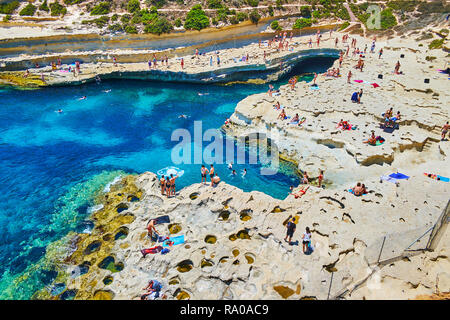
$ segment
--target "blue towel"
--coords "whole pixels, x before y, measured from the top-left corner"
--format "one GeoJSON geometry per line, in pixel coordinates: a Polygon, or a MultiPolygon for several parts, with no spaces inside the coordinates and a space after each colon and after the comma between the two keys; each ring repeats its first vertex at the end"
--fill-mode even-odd
{"type": "Polygon", "coordinates": [[[439,175],[436,176],[441,180],[439,181],[450,182],[450,178],[441,176],[439,175]]]}
{"type": "Polygon", "coordinates": [[[396,179],[409,179],[410,177],[401,173],[393,173],[388,176],[396,179]]]}
{"type": "Polygon", "coordinates": [[[173,237],[172,237],[167,240],[163,243],[163,247],[169,247],[169,246],[168,242],[171,241],[173,242],[172,246],[174,246],[179,244],[183,244],[185,242],[184,235],[179,236],[173,237]]]}

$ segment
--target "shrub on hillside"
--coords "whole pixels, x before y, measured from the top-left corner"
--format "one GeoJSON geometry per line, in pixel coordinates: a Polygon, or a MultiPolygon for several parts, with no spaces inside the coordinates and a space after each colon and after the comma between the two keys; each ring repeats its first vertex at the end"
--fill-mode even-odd
{"type": "Polygon", "coordinates": [[[257,7],[259,3],[259,0],[247,0],[247,4],[253,7],[257,7]]]}
{"type": "Polygon", "coordinates": [[[97,5],[93,7],[90,13],[90,15],[102,15],[107,14],[110,12],[110,8],[111,6],[109,2],[102,2],[97,5]]]}
{"type": "Polygon", "coordinates": [[[57,1],[50,4],[51,15],[54,16],[64,15],[67,13],[67,9],[62,5],[58,2],[57,1]]]}
{"type": "Polygon", "coordinates": [[[222,1],[220,0],[207,0],[207,4],[208,8],[213,9],[219,9],[223,7],[222,1]]]}
{"type": "Polygon", "coordinates": [[[273,21],[272,22],[270,26],[271,28],[272,29],[276,31],[282,30],[281,26],[280,26],[278,21],[277,20],[275,20],[273,21]]]}
{"type": "Polygon", "coordinates": [[[255,8],[254,11],[253,9],[249,16],[251,22],[255,24],[257,24],[261,17],[261,16],[255,8]]]}
{"type": "Polygon", "coordinates": [[[169,21],[164,17],[158,17],[155,19],[150,23],[145,26],[144,31],[144,32],[149,33],[160,35],[163,33],[170,33],[171,30],[173,30],[173,27],[169,21]]]}
{"type": "Polygon", "coordinates": [[[198,4],[193,6],[186,16],[185,24],[184,25],[185,29],[189,30],[193,29],[196,30],[200,30],[205,28],[209,26],[210,22],[208,16],[206,16],[206,14],[202,9],[201,5],[198,4]]]}
{"type": "Polygon", "coordinates": [[[127,4],[127,10],[131,13],[133,13],[140,10],[140,4],[139,0],[129,0],[127,4]]]}
{"type": "Polygon", "coordinates": [[[5,14],[12,14],[20,5],[20,4],[18,0],[7,3],[0,3],[0,13],[5,14]]]}
{"type": "Polygon", "coordinates": [[[33,16],[35,13],[37,9],[38,8],[30,3],[24,7],[19,13],[19,15],[24,16],[33,16]]]}
{"type": "Polygon", "coordinates": [[[39,10],[42,11],[49,12],[50,10],[47,3],[47,0],[44,0],[42,4],[39,6],[39,10]]]}
{"type": "Polygon", "coordinates": [[[293,26],[294,29],[301,29],[306,27],[310,27],[312,24],[312,23],[311,19],[307,18],[300,18],[296,20],[293,26]]]}

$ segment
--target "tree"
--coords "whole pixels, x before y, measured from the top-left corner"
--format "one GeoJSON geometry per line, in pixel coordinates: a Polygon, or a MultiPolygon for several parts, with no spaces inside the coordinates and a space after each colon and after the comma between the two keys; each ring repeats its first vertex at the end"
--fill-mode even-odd
{"type": "Polygon", "coordinates": [[[38,8],[30,3],[22,9],[19,14],[22,16],[33,16],[35,13],[37,9],[38,8]]]}
{"type": "Polygon", "coordinates": [[[174,23],[174,24],[177,28],[181,27],[182,23],[180,18],[177,18],[174,23]]]}
{"type": "Polygon", "coordinates": [[[210,22],[208,17],[207,17],[200,4],[198,4],[193,6],[186,16],[185,24],[184,25],[185,29],[189,30],[193,29],[196,30],[200,30],[205,28],[209,26],[210,22]]]}
{"type": "Polygon", "coordinates": [[[101,15],[108,14],[110,11],[110,3],[108,2],[102,2],[95,6],[94,6],[90,13],[90,15],[101,15]]]}
{"type": "Polygon", "coordinates": [[[301,29],[306,27],[310,27],[312,24],[311,19],[307,18],[300,18],[296,20],[293,26],[294,29],[301,29]]]}
{"type": "Polygon", "coordinates": [[[311,10],[309,6],[301,6],[300,11],[302,17],[309,18],[311,17],[311,10]]]}
{"type": "Polygon", "coordinates": [[[129,0],[127,4],[127,10],[131,13],[133,13],[140,10],[140,4],[139,0],[129,0]]]}
{"type": "Polygon", "coordinates": [[[280,26],[278,21],[276,20],[275,20],[270,24],[272,25],[270,25],[273,30],[277,31],[282,30],[281,26],[280,26]]]}
{"type": "Polygon", "coordinates": [[[208,8],[213,9],[219,9],[223,7],[222,1],[220,0],[207,0],[207,2],[208,8]]]}
{"type": "Polygon", "coordinates": [[[149,33],[160,35],[163,33],[169,33],[172,29],[173,31],[173,27],[169,21],[164,17],[157,17],[157,18],[152,21],[152,22],[145,26],[144,31],[144,32],[149,33]]]}
{"type": "Polygon", "coordinates": [[[272,16],[274,15],[274,11],[272,5],[269,5],[268,8],[269,15],[272,16]]]}
{"type": "Polygon", "coordinates": [[[261,17],[257,10],[255,9],[250,13],[249,17],[252,23],[257,24],[261,17]]]}
{"type": "Polygon", "coordinates": [[[67,9],[62,5],[57,2],[55,2],[50,4],[51,16],[55,16],[64,15],[67,13],[67,9]]]}
{"type": "Polygon", "coordinates": [[[51,11],[50,10],[47,3],[47,0],[44,0],[42,4],[39,6],[39,10],[47,12],[51,11]]]}

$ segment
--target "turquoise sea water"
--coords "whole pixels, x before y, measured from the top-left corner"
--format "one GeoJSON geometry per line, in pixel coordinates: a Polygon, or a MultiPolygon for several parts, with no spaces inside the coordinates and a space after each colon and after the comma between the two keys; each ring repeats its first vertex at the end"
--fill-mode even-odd
{"type": "MultiPolygon", "coordinates": [[[[0,200],[2,204],[0,211],[0,299],[29,299],[32,293],[52,280],[53,274],[44,272],[35,272],[24,281],[13,282],[44,255],[46,246],[51,242],[61,238],[71,230],[83,230],[86,226],[94,195],[119,175],[149,171],[156,172],[160,169],[171,165],[171,150],[178,142],[170,140],[173,129],[184,128],[193,132],[193,121],[202,121],[203,132],[210,128],[219,128],[227,117],[232,114],[237,103],[248,95],[268,90],[266,85],[236,85],[230,86],[179,84],[121,80],[111,81],[94,84],[23,91],[1,87],[2,106],[0,110],[0,200]],[[181,114],[187,114],[187,119],[177,118],[181,114]],[[77,100],[86,95],[86,100],[77,100]]],[[[223,180],[246,191],[257,190],[281,199],[286,197],[290,186],[299,184],[290,167],[283,167],[280,173],[272,176],[260,176],[261,165],[234,165],[239,174],[244,167],[248,170],[246,178],[231,175],[225,164],[217,164],[216,170],[223,180]]],[[[325,70],[332,64],[333,58],[320,58],[305,61],[294,70],[298,73],[325,70]]],[[[185,174],[177,182],[177,189],[200,181],[200,165],[180,165],[185,174]]],[[[274,84],[276,88],[288,80],[284,79],[274,84]]]]}

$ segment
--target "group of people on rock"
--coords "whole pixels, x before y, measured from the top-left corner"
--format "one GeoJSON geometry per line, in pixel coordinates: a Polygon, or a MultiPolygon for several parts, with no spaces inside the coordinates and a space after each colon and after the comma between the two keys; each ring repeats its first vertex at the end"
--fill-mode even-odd
{"type": "Polygon", "coordinates": [[[360,196],[367,193],[368,192],[366,186],[360,182],[359,181],[355,187],[350,190],[352,190],[354,195],[356,196],[360,196]]]}
{"type": "Polygon", "coordinates": [[[324,73],[324,75],[334,77],[339,77],[341,76],[340,72],[340,68],[330,68],[332,69],[328,69],[326,73],[324,73]]]}
{"type": "MultiPolygon", "coordinates": [[[[286,225],[286,230],[287,228],[286,234],[286,238],[285,236],[284,241],[289,242],[290,245],[296,229],[295,216],[294,218],[290,217],[286,225]]],[[[302,247],[303,253],[307,253],[309,249],[310,251],[311,249],[311,237],[312,235],[310,230],[309,227],[306,227],[305,231],[301,238],[302,238],[302,247]]]]}
{"type": "Polygon", "coordinates": [[[175,181],[178,177],[178,175],[174,176],[172,175],[174,174],[170,174],[170,178],[169,176],[165,177],[164,175],[161,176],[160,181],[161,194],[168,196],[166,197],[175,196],[176,194],[176,190],[175,181]]]}
{"type": "Polygon", "coordinates": [[[382,127],[387,128],[394,128],[397,123],[397,122],[401,120],[401,115],[399,110],[395,116],[393,116],[393,108],[391,107],[383,114],[384,120],[384,124],[383,122],[382,127]]]}
{"type": "Polygon", "coordinates": [[[203,164],[201,167],[201,183],[207,183],[207,174],[209,173],[210,178],[211,186],[217,186],[220,182],[221,181],[220,178],[215,171],[213,164],[212,165],[211,163],[209,171],[203,164]]]}
{"type": "MultiPolygon", "coordinates": [[[[158,65],[158,60],[155,53],[153,54],[153,58],[148,60],[148,65],[149,69],[156,69],[158,65]]],[[[160,59],[161,65],[166,65],[168,68],[169,64],[169,59],[167,55],[160,59]]]]}

